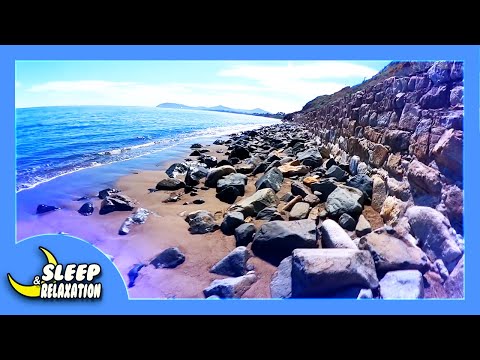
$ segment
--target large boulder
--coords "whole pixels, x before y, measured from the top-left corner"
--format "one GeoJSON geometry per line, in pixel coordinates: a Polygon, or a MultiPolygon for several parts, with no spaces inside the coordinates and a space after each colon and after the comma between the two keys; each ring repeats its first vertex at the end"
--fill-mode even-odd
{"type": "Polygon", "coordinates": [[[240,195],[240,196],[244,196],[245,192],[245,187],[248,181],[248,179],[246,175],[239,173],[232,173],[218,180],[216,189],[217,193],[218,193],[225,189],[226,187],[231,186],[235,187],[238,191],[240,195]]]}
{"type": "Polygon", "coordinates": [[[450,224],[447,218],[442,214],[433,208],[421,206],[412,206],[405,213],[411,228],[412,233],[419,241],[420,246],[432,262],[440,258],[450,271],[462,255],[462,251],[457,244],[455,234],[451,230],[450,224]]]}
{"type": "Polygon", "coordinates": [[[276,207],[280,202],[274,191],[270,188],[265,188],[258,191],[249,197],[246,198],[233,205],[229,210],[242,212],[246,216],[257,216],[258,212],[267,207],[276,207]]]}
{"type": "Polygon", "coordinates": [[[319,151],[318,150],[314,148],[310,148],[305,151],[297,153],[297,158],[302,164],[307,166],[313,169],[318,167],[322,165],[322,158],[319,151]]]}
{"type": "Polygon", "coordinates": [[[364,195],[364,199],[368,201],[371,201],[373,189],[373,179],[366,175],[361,174],[363,175],[356,175],[349,179],[346,183],[346,185],[360,190],[362,191],[364,195]]]}
{"type": "Polygon", "coordinates": [[[344,248],[357,249],[357,247],[353,241],[341,226],[336,222],[330,219],[326,219],[320,227],[321,241],[323,248],[344,248]]]}
{"type": "Polygon", "coordinates": [[[229,157],[229,158],[233,158],[235,157],[241,160],[242,160],[246,159],[250,157],[250,153],[248,149],[242,146],[236,145],[231,151],[229,157]]]}
{"type": "Polygon", "coordinates": [[[257,276],[253,272],[242,276],[215,280],[205,289],[203,291],[205,297],[207,298],[213,295],[215,295],[221,298],[240,298],[257,280],[257,276]]]}
{"type": "Polygon", "coordinates": [[[132,211],[135,207],[135,202],[129,197],[125,195],[116,194],[112,194],[112,195],[105,197],[102,201],[99,212],[100,215],[104,215],[114,211],[132,211]]]}
{"type": "Polygon", "coordinates": [[[235,168],[232,166],[226,165],[215,168],[211,169],[210,169],[206,178],[205,182],[205,186],[210,187],[216,187],[217,185],[218,180],[227,175],[236,172],[235,168]]]}
{"type": "Polygon", "coordinates": [[[279,169],[274,167],[266,172],[263,176],[258,179],[255,184],[257,190],[265,189],[266,188],[270,188],[277,192],[280,190],[282,183],[284,179],[282,172],[278,170],[279,169]]]}
{"type": "Polygon", "coordinates": [[[350,187],[342,186],[336,188],[328,197],[326,201],[326,210],[332,218],[339,218],[344,212],[354,217],[359,216],[362,212],[363,194],[360,190],[350,187]]]}
{"type": "Polygon", "coordinates": [[[291,280],[292,260],[292,256],[289,256],[281,261],[277,269],[272,278],[270,285],[271,297],[274,298],[291,298],[291,286],[292,278],[291,280]]]}
{"type": "Polygon", "coordinates": [[[244,217],[242,213],[238,212],[230,212],[226,214],[220,227],[221,231],[226,235],[233,235],[235,231],[236,228],[244,223],[244,217]]]}
{"type": "Polygon", "coordinates": [[[380,294],[383,299],[419,299],[424,297],[424,287],[422,274],[417,270],[400,270],[388,272],[380,282],[380,294]]]}
{"type": "Polygon", "coordinates": [[[191,234],[203,234],[216,231],[220,227],[215,221],[214,216],[209,212],[205,210],[198,210],[187,215],[186,220],[189,225],[189,229],[188,229],[191,234]]]}
{"type": "Polygon", "coordinates": [[[220,192],[216,194],[216,198],[217,198],[221,201],[229,204],[233,204],[240,195],[240,191],[236,187],[232,186],[226,186],[225,188],[224,186],[220,192]]]}
{"type": "Polygon", "coordinates": [[[273,221],[266,223],[260,227],[253,240],[252,246],[252,250],[255,255],[267,261],[276,266],[285,258],[291,255],[292,251],[297,248],[315,248],[319,246],[316,237],[316,228],[315,221],[306,219],[308,220],[286,221],[273,221]]]}
{"type": "Polygon", "coordinates": [[[236,228],[234,232],[236,244],[237,247],[242,246],[246,246],[253,241],[256,231],[255,225],[250,223],[245,223],[240,225],[236,228]]]}
{"type": "Polygon", "coordinates": [[[171,165],[165,172],[170,178],[174,178],[178,175],[182,175],[185,174],[188,170],[189,169],[188,165],[187,165],[183,163],[175,163],[171,165]]]}
{"type": "Polygon", "coordinates": [[[211,268],[210,272],[221,275],[236,277],[244,275],[248,272],[247,266],[247,262],[251,255],[249,250],[244,246],[239,246],[233,250],[216,264],[211,268]]]}
{"type": "Polygon", "coordinates": [[[335,297],[349,289],[356,288],[358,291],[354,298],[358,297],[358,292],[362,289],[377,289],[379,285],[373,260],[369,252],[352,249],[295,249],[292,255],[292,298],[310,298],[335,297]]]}
{"type": "Polygon", "coordinates": [[[358,248],[362,250],[368,250],[372,254],[378,274],[384,274],[390,271],[411,269],[420,271],[424,274],[429,268],[429,262],[427,256],[420,248],[416,246],[392,229],[387,230],[383,227],[362,237],[358,244],[358,248]]]}
{"type": "Polygon", "coordinates": [[[149,263],[156,268],[175,268],[181,264],[185,261],[185,255],[176,247],[172,247],[166,249],[154,257],[154,259],[149,263]]]}
{"type": "Polygon", "coordinates": [[[164,190],[171,191],[178,190],[182,188],[185,188],[185,183],[182,181],[177,179],[171,178],[167,178],[169,179],[163,179],[159,182],[157,183],[156,188],[158,190],[164,190]]]}
{"type": "Polygon", "coordinates": [[[206,167],[202,166],[197,166],[193,167],[190,167],[187,172],[185,176],[185,184],[188,186],[194,186],[198,185],[201,179],[206,177],[208,174],[208,170],[206,167]]]}

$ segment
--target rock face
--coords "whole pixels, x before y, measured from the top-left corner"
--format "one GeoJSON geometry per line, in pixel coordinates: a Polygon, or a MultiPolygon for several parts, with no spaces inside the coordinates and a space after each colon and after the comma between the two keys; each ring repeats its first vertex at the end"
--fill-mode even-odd
{"type": "Polygon", "coordinates": [[[380,282],[380,294],[383,299],[419,299],[424,297],[424,288],[422,274],[417,270],[400,270],[398,271],[392,271],[387,273],[380,282]]]}
{"type": "Polygon", "coordinates": [[[267,207],[274,207],[279,204],[279,200],[276,195],[274,191],[270,188],[265,188],[260,190],[259,190],[254,194],[247,198],[243,199],[237,203],[232,206],[229,210],[242,212],[246,216],[255,216],[263,209],[267,207]]]}
{"type": "Polygon", "coordinates": [[[211,169],[210,169],[207,176],[205,181],[205,185],[208,187],[216,187],[219,179],[229,174],[237,172],[233,166],[226,165],[215,168],[211,169]]]}
{"type": "Polygon", "coordinates": [[[187,215],[186,220],[189,225],[189,229],[188,229],[191,234],[204,234],[210,232],[216,231],[219,227],[215,220],[214,216],[210,212],[203,210],[198,210],[187,215]]]}
{"type": "Polygon", "coordinates": [[[322,248],[342,248],[357,249],[357,247],[342,227],[337,223],[330,219],[326,219],[322,224],[320,228],[322,243],[322,248]]]}
{"type": "Polygon", "coordinates": [[[424,252],[419,247],[415,246],[394,231],[388,231],[385,229],[379,229],[374,232],[367,234],[360,239],[358,246],[359,249],[368,251],[371,253],[375,263],[377,273],[384,274],[390,271],[401,270],[418,270],[424,273],[429,269],[429,264],[428,259],[424,252]]]}
{"type": "Polygon", "coordinates": [[[279,171],[278,168],[273,168],[269,170],[260,178],[259,178],[255,184],[257,190],[260,190],[266,188],[270,188],[277,192],[279,191],[282,184],[284,178],[282,172],[279,171]]]}
{"type": "Polygon", "coordinates": [[[276,266],[285,258],[291,255],[293,250],[299,248],[315,248],[319,246],[316,237],[316,226],[314,220],[308,220],[287,221],[273,221],[263,224],[254,237],[251,249],[255,255],[276,266]]]}
{"type": "Polygon", "coordinates": [[[405,215],[408,219],[413,234],[419,241],[419,245],[432,261],[440,258],[448,268],[455,264],[458,259],[462,256],[462,252],[457,244],[455,235],[450,230],[450,225],[448,219],[438,211],[429,207],[419,206],[413,206],[406,211],[405,215]]]}
{"type": "Polygon", "coordinates": [[[379,285],[373,260],[369,252],[352,249],[295,249],[292,255],[292,297],[295,298],[335,297],[349,289],[358,289],[354,297],[358,297],[358,292],[362,289],[377,289],[379,285]]]}
{"type": "Polygon", "coordinates": [[[176,247],[172,247],[166,249],[157,255],[150,263],[152,265],[156,268],[175,268],[180,265],[185,261],[185,255],[176,247]]]}
{"type": "Polygon", "coordinates": [[[156,188],[158,190],[164,190],[171,191],[178,190],[182,188],[185,188],[185,184],[184,182],[177,179],[174,179],[170,178],[168,179],[164,179],[157,183],[156,188]]]}
{"type": "Polygon", "coordinates": [[[250,273],[245,275],[238,277],[214,280],[203,292],[206,298],[215,295],[221,298],[239,298],[257,281],[257,277],[254,273],[250,273]]]}
{"type": "Polygon", "coordinates": [[[126,195],[114,194],[111,195],[106,197],[102,201],[101,206],[99,212],[100,215],[104,215],[114,211],[130,211],[134,209],[135,205],[134,201],[126,195]]]}
{"type": "Polygon", "coordinates": [[[274,298],[290,298],[292,290],[291,286],[292,278],[291,280],[292,262],[292,256],[289,256],[281,261],[277,269],[272,278],[270,285],[271,297],[274,298]]]}
{"type": "Polygon", "coordinates": [[[236,277],[244,275],[248,272],[247,267],[247,262],[251,255],[248,249],[244,246],[240,246],[236,248],[216,264],[211,268],[210,272],[221,275],[236,277]]]}

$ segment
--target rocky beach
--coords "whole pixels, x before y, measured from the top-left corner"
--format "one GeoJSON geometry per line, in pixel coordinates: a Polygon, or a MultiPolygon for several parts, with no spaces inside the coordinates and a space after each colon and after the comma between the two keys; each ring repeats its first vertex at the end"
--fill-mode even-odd
{"type": "Polygon", "coordinates": [[[36,219],[17,225],[18,239],[42,233],[66,233],[88,241],[110,256],[123,276],[131,298],[337,298],[382,299],[463,298],[464,247],[463,230],[463,66],[461,62],[436,62],[395,63],[382,74],[362,84],[307,104],[302,111],[286,115],[282,124],[236,133],[209,143],[194,143],[184,158],[172,159],[157,170],[136,172],[119,179],[115,186],[75,199],[65,208],[58,209],[48,204],[39,204],[36,219]]]}

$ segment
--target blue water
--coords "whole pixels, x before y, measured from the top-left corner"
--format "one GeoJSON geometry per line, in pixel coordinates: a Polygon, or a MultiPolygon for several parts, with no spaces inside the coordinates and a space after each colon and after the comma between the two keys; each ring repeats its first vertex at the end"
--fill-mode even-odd
{"type": "Polygon", "coordinates": [[[144,107],[92,106],[80,106],[76,107],[49,107],[16,109],[17,195],[17,213],[34,212],[37,203],[47,203],[61,205],[60,201],[83,195],[89,191],[113,184],[118,177],[136,170],[151,169],[163,161],[169,161],[183,155],[190,145],[195,142],[206,144],[229,134],[278,123],[275,119],[245,115],[195,110],[165,109],[144,107]]]}

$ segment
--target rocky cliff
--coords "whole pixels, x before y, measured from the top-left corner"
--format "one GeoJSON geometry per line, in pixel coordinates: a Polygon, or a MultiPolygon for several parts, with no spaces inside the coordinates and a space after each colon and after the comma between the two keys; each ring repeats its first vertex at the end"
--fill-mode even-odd
{"type": "Polygon", "coordinates": [[[354,155],[367,165],[371,174],[378,174],[385,183],[388,197],[378,209],[387,224],[393,223],[400,218],[411,205],[428,206],[437,210],[446,216],[458,234],[463,234],[463,178],[462,174],[463,122],[463,63],[455,61],[440,61],[436,62],[393,62],[370,80],[351,88],[347,87],[332,95],[320,96],[306,104],[302,111],[286,115],[285,121],[303,124],[316,137],[318,142],[327,146],[338,162],[348,163],[354,155]]]}

